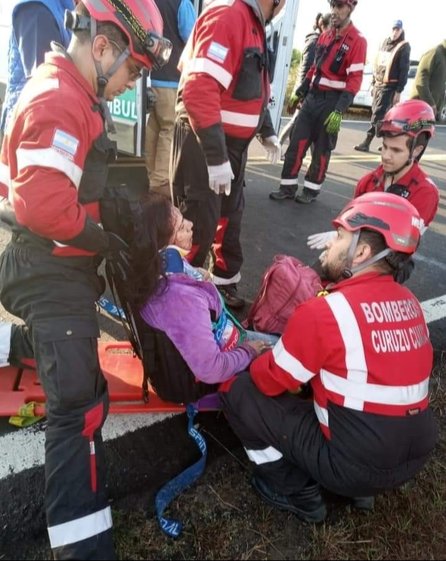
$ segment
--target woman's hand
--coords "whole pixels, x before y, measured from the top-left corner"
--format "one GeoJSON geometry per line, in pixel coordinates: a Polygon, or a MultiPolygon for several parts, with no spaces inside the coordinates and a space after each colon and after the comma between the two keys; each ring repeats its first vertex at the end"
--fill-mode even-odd
{"type": "Polygon", "coordinates": [[[203,268],[199,267],[197,267],[197,270],[202,274],[203,278],[203,280],[208,281],[212,281],[212,274],[207,270],[203,268]]]}

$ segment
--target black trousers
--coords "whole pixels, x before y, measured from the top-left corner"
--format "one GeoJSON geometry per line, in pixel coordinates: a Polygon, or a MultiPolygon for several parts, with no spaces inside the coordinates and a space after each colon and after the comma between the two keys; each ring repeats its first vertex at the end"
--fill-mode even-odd
{"type": "Polygon", "coordinates": [[[394,88],[384,87],[375,87],[374,95],[373,97],[372,106],[371,125],[367,132],[368,135],[375,136],[376,134],[376,126],[379,121],[383,120],[386,113],[392,105],[393,98],[396,90],[394,88]]]}
{"type": "Polygon", "coordinates": [[[375,495],[381,491],[399,486],[414,476],[426,462],[426,455],[421,455],[392,469],[379,469],[373,465],[375,459],[371,458],[370,464],[359,463],[342,449],[334,445],[323,436],[312,402],[286,392],[278,397],[269,397],[260,392],[253,383],[249,374],[245,372],[236,377],[228,392],[220,392],[224,411],[234,431],[240,439],[250,458],[254,458],[254,473],[266,480],[269,485],[279,493],[286,495],[297,493],[311,480],[315,480],[328,490],[341,496],[351,497],[375,495]]]}
{"type": "Polygon", "coordinates": [[[175,124],[171,167],[172,177],[173,202],[194,225],[193,234],[192,265],[202,267],[210,251],[211,253],[213,274],[224,279],[230,279],[239,274],[243,261],[243,257],[240,239],[242,218],[245,203],[243,189],[249,141],[226,137],[228,156],[234,176],[229,196],[215,194],[209,187],[209,180],[205,158],[195,134],[187,123],[178,119],[175,124]]]}
{"type": "Polygon", "coordinates": [[[106,491],[106,471],[101,429],[108,413],[108,395],[106,381],[100,369],[97,347],[99,332],[95,303],[103,289],[103,283],[96,273],[96,265],[92,258],[56,258],[37,248],[11,242],[0,257],[0,298],[5,309],[25,321],[32,343],[38,374],[46,395],[46,408],[47,424],[45,446],[45,500],[49,537],[55,559],[114,559],[111,514],[106,491]]]}
{"type": "Polygon", "coordinates": [[[337,134],[328,134],[324,122],[335,108],[341,92],[329,91],[325,92],[311,90],[305,99],[301,109],[298,113],[291,132],[289,145],[285,155],[285,159],[281,175],[281,188],[294,193],[297,188],[297,178],[308,149],[312,145],[311,163],[306,173],[304,186],[318,193],[325,179],[332,151],[336,147],[337,139],[337,134]]]}

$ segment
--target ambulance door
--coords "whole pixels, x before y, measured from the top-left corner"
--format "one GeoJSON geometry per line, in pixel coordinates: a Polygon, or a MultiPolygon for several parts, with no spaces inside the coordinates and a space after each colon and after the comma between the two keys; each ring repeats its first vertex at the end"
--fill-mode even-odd
{"type": "Polygon", "coordinates": [[[269,107],[273,124],[277,133],[279,132],[281,123],[284,100],[290,68],[293,46],[293,41],[299,6],[299,0],[286,0],[285,6],[267,27],[267,38],[272,66],[271,99],[269,107]]]}
{"type": "Polygon", "coordinates": [[[145,128],[147,116],[146,105],[147,107],[147,74],[144,70],[142,77],[138,80],[134,89],[125,91],[124,93],[108,103],[112,118],[116,128],[116,133],[110,135],[110,139],[117,141],[119,153],[128,156],[143,157],[144,153],[145,137],[145,128]]]}

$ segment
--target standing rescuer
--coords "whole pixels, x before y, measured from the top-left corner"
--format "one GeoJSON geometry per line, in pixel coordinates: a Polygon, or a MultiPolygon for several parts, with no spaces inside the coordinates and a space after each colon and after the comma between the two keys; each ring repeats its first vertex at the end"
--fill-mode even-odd
{"type": "Polygon", "coordinates": [[[314,61],[303,82],[294,93],[295,104],[304,101],[294,123],[281,175],[280,187],[269,195],[270,199],[277,201],[295,198],[296,202],[305,204],[313,202],[319,194],[326,175],[332,151],[336,145],[343,115],[352,102],[361,85],[366,54],[367,42],[351,21],[351,15],[357,4],[357,0],[329,0],[331,11],[331,28],[321,35],[317,43],[314,61]],[[310,145],[313,150],[310,165],[305,176],[303,192],[296,196],[298,176],[304,158],[310,145]]]}
{"type": "Polygon", "coordinates": [[[1,153],[2,194],[9,198],[12,207],[7,220],[12,226],[12,239],[0,258],[0,298],[5,309],[24,320],[30,333],[39,376],[46,394],[45,497],[49,538],[55,559],[114,559],[111,510],[107,500],[105,460],[101,432],[108,410],[107,385],[99,364],[97,348],[99,333],[95,303],[104,289],[103,279],[97,275],[97,268],[104,257],[116,266],[126,266],[126,245],[120,238],[100,228],[100,201],[106,185],[108,163],[115,158],[115,147],[105,133],[105,121],[112,127],[107,101],[133,87],[142,69],[162,65],[169,59],[171,44],[162,37],[163,25],[158,9],[152,0],[82,0],[73,12],[66,12],[66,23],[74,34],[67,50],[56,44],[24,88],[7,129],[1,153]]]}
{"type": "Polygon", "coordinates": [[[172,154],[172,182],[174,203],[181,208],[185,217],[194,223],[193,246],[188,258],[192,265],[202,267],[211,250],[213,279],[228,306],[235,308],[243,307],[245,301],[236,293],[243,259],[240,236],[244,202],[243,187],[248,148],[252,139],[257,135],[265,148],[272,163],[280,157],[280,147],[267,107],[270,96],[268,52],[266,46],[265,26],[282,7],[285,0],[224,0],[217,2],[211,2],[199,17],[180,61],[182,69],[179,88],[172,154]]]}

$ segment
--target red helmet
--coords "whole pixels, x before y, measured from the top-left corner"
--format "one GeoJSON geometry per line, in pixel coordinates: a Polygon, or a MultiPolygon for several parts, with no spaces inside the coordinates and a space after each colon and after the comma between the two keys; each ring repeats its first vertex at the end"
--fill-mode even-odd
{"type": "Polygon", "coordinates": [[[347,4],[350,8],[354,8],[357,5],[358,1],[359,0],[328,0],[328,2],[330,5],[330,7],[333,7],[333,4],[347,4]]]}
{"type": "Polygon", "coordinates": [[[389,249],[408,254],[413,254],[417,249],[421,235],[422,221],[416,208],[407,200],[397,195],[386,192],[370,192],[351,200],[332,223],[336,227],[342,227],[349,232],[353,232],[363,229],[370,229],[382,234],[389,249]]]}
{"type": "Polygon", "coordinates": [[[406,135],[416,139],[420,133],[424,132],[428,133],[429,138],[433,136],[435,129],[435,115],[431,106],[427,103],[421,100],[412,99],[394,105],[385,115],[382,121],[377,122],[377,136],[380,137],[386,134],[393,136],[406,135]]]}
{"type": "Polygon", "coordinates": [[[97,21],[114,23],[128,38],[130,55],[148,69],[162,67],[169,59],[172,48],[171,42],[162,36],[163,32],[163,21],[157,6],[153,0],[81,0],[92,17],[97,21]]]}

